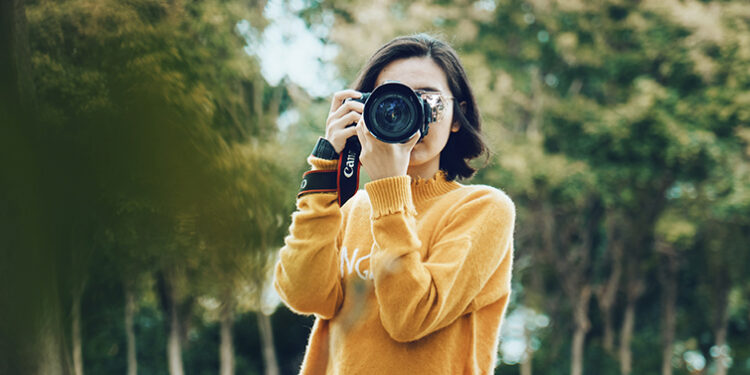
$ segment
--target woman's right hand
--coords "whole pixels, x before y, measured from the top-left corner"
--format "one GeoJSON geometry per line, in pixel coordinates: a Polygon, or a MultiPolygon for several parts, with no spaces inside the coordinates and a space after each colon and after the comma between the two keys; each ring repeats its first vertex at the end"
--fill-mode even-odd
{"type": "Polygon", "coordinates": [[[331,107],[326,123],[326,133],[325,138],[333,147],[337,153],[341,153],[346,143],[347,139],[357,134],[355,124],[359,122],[364,108],[364,104],[357,101],[345,99],[358,99],[363,95],[359,92],[354,90],[344,90],[336,92],[333,96],[331,107]]]}

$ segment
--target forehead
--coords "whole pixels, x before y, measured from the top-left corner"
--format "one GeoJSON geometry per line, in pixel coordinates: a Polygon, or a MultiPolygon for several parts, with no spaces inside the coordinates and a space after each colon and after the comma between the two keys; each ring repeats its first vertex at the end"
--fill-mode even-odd
{"type": "Polygon", "coordinates": [[[429,57],[416,57],[404,59],[394,60],[383,68],[377,78],[376,83],[376,87],[388,81],[398,81],[412,88],[413,90],[424,89],[440,91],[446,94],[450,92],[447,82],[447,78],[443,70],[429,57]]]}

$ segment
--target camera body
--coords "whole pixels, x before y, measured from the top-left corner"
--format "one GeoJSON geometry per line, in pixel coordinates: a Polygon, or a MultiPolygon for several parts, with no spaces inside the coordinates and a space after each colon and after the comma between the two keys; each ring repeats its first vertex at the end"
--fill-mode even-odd
{"type": "Polygon", "coordinates": [[[367,128],[378,140],[389,143],[406,143],[417,131],[421,131],[421,137],[426,136],[433,118],[433,110],[427,101],[409,87],[399,82],[391,81],[380,85],[370,93],[363,93],[362,97],[357,99],[351,99],[365,104],[363,115],[367,128]]]}

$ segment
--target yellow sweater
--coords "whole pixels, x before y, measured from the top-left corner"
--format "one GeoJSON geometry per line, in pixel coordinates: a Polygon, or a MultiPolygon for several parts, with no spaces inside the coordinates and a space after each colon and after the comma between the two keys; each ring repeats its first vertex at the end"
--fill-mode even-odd
{"type": "MultiPolygon", "coordinates": [[[[466,186],[445,179],[441,171],[431,180],[412,181],[408,176],[394,177],[370,182],[340,209],[334,193],[311,194],[299,197],[290,230],[275,270],[275,287],[286,304],[297,313],[316,315],[301,370],[301,374],[489,374],[494,372],[500,324],[508,303],[513,253],[514,205],[507,195],[492,187],[477,185],[466,186]]],[[[331,168],[334,164],[310,157],[310,161],[320,168],[331,168]]]]}

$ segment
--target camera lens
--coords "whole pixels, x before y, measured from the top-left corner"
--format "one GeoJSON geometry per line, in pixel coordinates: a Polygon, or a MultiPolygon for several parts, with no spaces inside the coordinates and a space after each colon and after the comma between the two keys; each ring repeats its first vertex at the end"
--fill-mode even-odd
{"type": "Polygon", "coordinates": [[[400,96],[388,96],[378,103],[375,110],[376,116],[376,121],[379,126],[381,131],[391,136],[397,136],[408,130],[412,121],[414,111],[410,110],[409,104],[400,96]]]}
{"type": "Polygon", "coordinates": [[[405,85],[397,82],[387,82],[376,88],[367,98],[363,114],[366,125],[372,134],[381,141],[392,143],[402,143],[408,141],[416,132],[421,130],[423,135],[427,132],[425,111],[424,107],[428,106],[422,100],[412,89],[405,85]]]}

